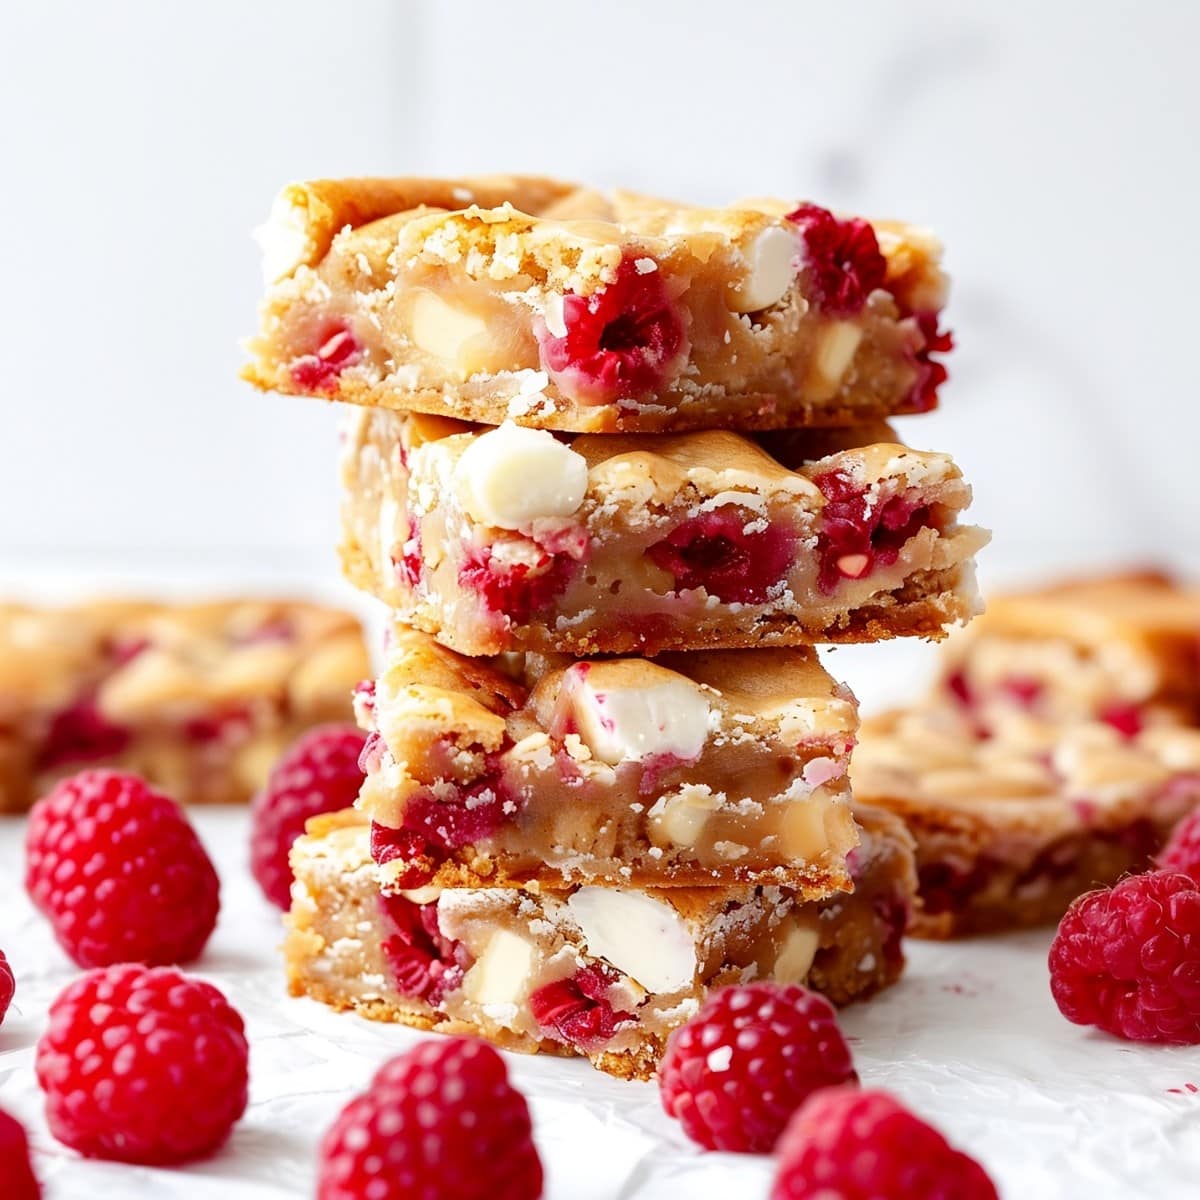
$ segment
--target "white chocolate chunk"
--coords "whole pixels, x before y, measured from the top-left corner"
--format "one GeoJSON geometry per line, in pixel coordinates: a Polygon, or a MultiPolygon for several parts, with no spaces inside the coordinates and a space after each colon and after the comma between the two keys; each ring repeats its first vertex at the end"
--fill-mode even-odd
{"type": "Polygon", "coordinates": [[[748,271],[736,288],[730,289],[729,300],[732,307],[738,312],[756,312],[774,305],[785,295],[795,276],[794,262],[799,248],[794,236],[781,226],[769,226],[757,235],[744,252],[748,267],[748,271]]]}
{"type": "Polygon", "coordinates": [[[851,363],[863,336],[863,329],[858,324],[848,321],[839,321],[831,324],[822,334],[816,350],[815,361],[816,371],[829,384],[839,384],[851,363]]]}
{"type": "Polygon", "coordinates": [[[292,189],[285,189],[276,198],[267,222],[254,230],[254,237],[262,252],[262,270],[265,283],[271,285],[291,275],[308,257],[311,247],[307,226],[307,215],[305,206],[296,203],[291,193],[292,189]]]}
{"type": "Polygon", "coordinates": [[[484,524],[516,530],[540,518],[569,517],[579,509],[588,486],[587,460],[547,432],[506,423],[472,440],[454,468],[454,488],[460,504],[471,517],[484,524]]]}
{"type": "Polygon", "coordinates": [[[799,862],[811,861],[818,858],[828,850],[829,841],[825,823],[825,803],[814,799],[804,800],[795,800],[788,804],[781,825],[783,847],[787,858],[799,862]]]}
{"type": "Polygon", "coordinates": [[[659,798],[649,813],[651,835],[659,842],[690,847],[698,842],[711,814],[719,808],[724,797],[722,793],[714,793],[705,785],[688,785],[672,796],[659,798]]]}
{"type": "Polygon", "coordinates": [[[533,943],[505,929],[500,929],[494,933],[463,979],[464,992],[468,999],[479,1004],[515,1004],[523,1000],[528,990],[534,962],[535,948],[533,943]]]}
{"type": "Polygon", "coordinates": [[[568,900],[568,906],[580,927],[590,955],[603,958],[620,971],[630,976],[649,992],[670,993],[692,986],[697,970],[695,943],[684,921],[670,905],[640,892],[592,886],[579,888],[568,900]]]}
{"type": "Polygon", "coordinates": [[[702,750],[709,732],[710,708],[702,692],[690,681],[665,671],[657,672],[660,682],[646,682],[637,687],[605,687],[602,680],[594,681],[592,670],[583,675],[573,694],[573,707],[581,736],[596,758],[611,765],[626,761],[640,761],[652,756],[672,755],[682,760],[695,759],[702,750]]]}
{"type": "Polygon", "coordinates": [[[481,318],[447,303],[434,293],[422,290],[414,298],[410,314],[409,335],[414,343],[421,349],[446,363],[454,365],[466,376],[481,368],[488,341],[487,326],[481,318]]]}
{"type": "Polygon", "coordinates": [[[782,938],[780,948],[770,976],[779,983],[803,983],[807,978],[812,966],[819,943],[819,935],[815,917],[799,914],[791,919],[782,938]]]}

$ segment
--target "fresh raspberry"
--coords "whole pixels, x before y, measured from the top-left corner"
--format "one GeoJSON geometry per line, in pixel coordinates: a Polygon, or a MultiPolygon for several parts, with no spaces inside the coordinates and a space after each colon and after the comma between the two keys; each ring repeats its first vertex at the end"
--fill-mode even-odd
{"type": "Polygon", "coordinates": [[[389,895],[381,894],[378,899],[381,913],[390,931],[382,942],[382,950],[391,971],[394,987],[402,995],[423,999],[436,1007],[447,994],[461,985],[466,967],[470,965],[470,957],[460,943],[443,935],[438,921],[437,902],[418,904],[399,894],[389,895]]]}
{"type": "Polygon", "coordinates": [[[48,1028],[37,1047],[36,1074],[47,1100],[47,1119],[54,1136],[83,1155],[144,1164],[178,1163],[206,1156],[222,1145],[247,1105],[248,1051],[241,1018],[217,988],[168,968],[150,968],[128,963],[89,972],[69,985],[51,1005],[48,1028]]]}
{"type": "Polygon", "coordinates": [[[1141,733],[1144,727],[1143,711],[1138,704],[1127,702],[1113,702],[1103,707],[1098,714],[1099,719],[1117,731],[1124,738],[1131,739],[1141,733]]]}
{"type": "MultiPolygon", "coordinates": [[[[1200,886],[1200,811],[1196,811],[1180,820],[1171,833],[1169,839],[1157,857],[1157,865],[1163,870],[1187,875],[1200,886]]],[[[0,1013],[4,1007],[0,998],[0,1013]]]]}
{"type": "Polygon", "coordinates": [[[336,322],[326,327],[321,333],[316,351],[296,358],[291,365],[292,379],[297,386],[307,391],[330,393],[337,391],[338,376],[349,366],[358,361],[362,354],[362,348],[346,323],[336,322]]]}
{"type": "Polygon", "coordinates": [[[906,542],[928,524],[931,516],[929,509],[903,495],[894,496],[882,503],[870,495],[844,471],[831,471],[813,478],[826,500],[821,513],[821,530],[818,537],[819,568],[818,585],[825,594],[832,593],[844,578],[862,579],[869,575],[877,565],[887,566],[895,563],[906,542]]]}
{"type": "Polygon", "coordinates": [[[1063,1015],[1076,1024],[1093,1025],[1116,1036],[1132,1040],[1182,1045],[1200,1042],[1200,886],[1187,875],[1163,871],[1128,877],[1113,887],[1090,892],[1076,899],[1061,921],[1049,954],[1051,991],[1063,1015]]]}
{"type": "Polygon", "coordinates": [[[0,1181],[3,1185],[4,1200],[40,1200],[41,1190],[32,1169],[26,1133],[22,1125],[4,1110],[0,1110],[0,1181]]]}
{"type": "Polygon", "coordinates": [[[529,1200],[542,1196],[543,1171],[532,1137],[531,1121],[525,1098],[510,1085],[502,1057],[487,1044],[466,1038],[429,1038],[381,1067],[367,1090],[344,1108],[322,1141],[316,1200],[529,1200]]]}
{"type": "Polygon", "coordinates": [[[608,998],[609,991],[621,977],[604,963],[593,963],[571,976],[543,986],[529,996],[529,1007],[532,1015],[544,1032],[586,1054],[599,1050],[611,1039],[620,1024],[634,1019],[632,1013],[616,1011],[608,998]]]}
{"type": "Polygon", "coordinates": [[[770,1152],[794,1111],[815,1089],[858,1081],[848,1047],[838,1027],[833,1009],[827,999],[797,984],[779,985],[766,982],[720,989],[707,999],[697,1016],[671,1035],[659,1071],[661,1097],[666,1113],[679,1119],[689,1137],[708,1149],[750,1152],[770,1152]]]}
{"type": "Polygon", "coordinates": [[[288,859],[289,851],[310,817],[352,807],[365,776],[358,764],[367,736],[352,725],[333,724],[312,728],[287,750],[270,772],[265,788],[255,796],[251,808],[250,859],[252,872],[268,900],[281,909],[288,909],[293,878],[288,859]]]}
{"type": "Polygon", "coordinates": [[[137,961],[155,965],[187,962],[199,956],[215,926],[219,908],[219,880],[210,860],[179,805],[132,774],[92,769],[63,781],[33,807],[26,835],[26,888],[36,906],[49,918],[58,941],[79,966],[90,967],[137,961]]]}
{"type": "Polygon", "coordinates": [[[814,1094],[792,1118],[778,1144],[779,1167],[769,1200],[879,1200],[906,1197],[923,1200],[999,1200],[996,1188],[978,1162],[950,1145],[938,1131],[883,1092],[834,1087],[814,1094]]]}
{"type": "Polygon", "coordinates": [[[5,956],[4,952],[0,949],[0,1026],[2,1024],[15,992],[15,979],[13,971],[5,956]]]}
{"type": "Polygon", "coordinates": [[[683,320],[657,269],[644,270],[648,260],[644,257],[622,260],[613,282],[586,297],[568,293],[562,297],[562,336],[556,336],[542,319],[534,325],[543,366],[565,395],[588,402],[609,403],[619,399],[632,399],[657,392],[682,366],[690,349],[683,320]]]}
{"type": "Polygon", "coordinates": [[[663,540],[651,546],[647,552],[654,564],[672,575],[678,590],[703,588],[724,603],[764,603],[772,590],[783,582],[794,560],[794,544],[791,535],[775,525],[753,528],[758,519],[727,506],[684,521],[663,540]]]}
{"type": "Polygon", "coordinates": [[[880,250],[876,235],[870,223],[860,218],[839,221],[830,211],[813,204],[805,204],[788,214],[787,219],[799,227],[805,243],[805,265],[811,273],[811,291],[823,313],[840,318],[852,317],[862,310],[870,293],[884,284],[887,271],[887,262],[880,250]]]}

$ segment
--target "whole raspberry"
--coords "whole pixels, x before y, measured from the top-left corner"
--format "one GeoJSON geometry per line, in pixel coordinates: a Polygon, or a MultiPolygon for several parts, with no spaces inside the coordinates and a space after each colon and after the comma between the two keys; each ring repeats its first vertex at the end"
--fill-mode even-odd
{"type": "Polygon", "coordinates": [[[95,769],[64,780],[33,807],[26,835],[26,888],[36,906],[50,919],[58,941],[79,966],[90,967],[137,961],[155,965],[187,962],[199,956],[215,926],[219,908],[219,880],[210,860],[180,807],[135,775],[95,769]]]}
{"type": "Polygon", "coordinates": [[[0,1109],[0,1183],[4,1184],[3,1195],[6,1200],[40,1200],[41,1191],[33,1171],[30,1159],[27,1137],[23,1126],[14,1118],[0,1109]]]}
{"type": "Polygon", "coordinates": [[[256,795],[251,805],[250,869],[268,900],[283,910],[289,908],[292,874],[288,859],[289,851],[310,817],[352,807],[365,776],[358,763],[367,736],[351,725],[333,724],[313,728],[292,745],[273,767],[264,789],[256,795]]]}
{"type": "Polygon", "coordinates": [[[13,971],[2,950],[0,950],[0,1026],[2,1024],[15,992],[15,979],[13,971]]]}
{"type": "Polygon", "coordinates": [[[799,985],[761,983],[721,989],[708,998],[697,1016],[671,1035],[659,1071],[661,1099],[667,1113],[679,1119],[687,1136],[710,1150],[770,1152],[792,1114],[815,1089],[857,1081],[848,1047],[837,1025],[834,1010],[825,998],[799,985]]]}
{"type": "Polygon", "coordinates": [[[318,1171],[317,1200],[535,1200],[542,1195],[543,1173],[534,1143],[527,1103],[509,1083],[502,1057],[487,1044],[467,1038],[439,1038],[425,1041],[381,1067],[367,1091],[345,1106],[323,1140],[318,1171]]]}
{"type": "Polygon", "coordinates": [[[1200,885],[1200,810],[1183,818],[1174,828],[1165,846],[1157,857],[1157,865],[1164,870],[1186,874],[1200,885]]]}
{"type": "Polygon", "coordinates": [[[800,228],[805,243],[805,265],[811,273],[811,290],[822,311],[837,318],[852,317],[862,310],[870,293],[884,284],[887,272],[887,262],[881,252],[873,227],[861,217],[840,221],[828,210],[813,204],[803,204],[786,217],[800,228]]]}
{"type": "Polygon", "coordinates": [[[1049,953],[1051,991],[1061,1012],[1075,1024],[1092,1025],[1125,1039],[1182,1045],[1200,1043],[1200,885],[1182,873],[1154,872],[1127,878],[1112,888],[1094,890],[1076,899],[1062,919],[1049,953]]]}
{"type": "Polygon", "coordinates": [[[48,1029],[37,1046],[36,1073],[46,1097],[47,1120],[56,1138],[85,1156],[148,1164],[178,1163],[209,1155],[225,1141],[247,1104],[248,1054],[242,1019],[215,987],[170,969],[123,964],[90,972],[70,984],[51,1005],[48,1029]]]}
{"type": "Polygon", "coordinates": [[[790,1121],[778,1145],[779,1168],[769,1200],[881,1200],[908,1196],[925,1200],[997,1200],[997,1190],[979,1163],[951,1146],[940,1133],[883,1092],[834,1087],[811,1096],[790,1121]]]}

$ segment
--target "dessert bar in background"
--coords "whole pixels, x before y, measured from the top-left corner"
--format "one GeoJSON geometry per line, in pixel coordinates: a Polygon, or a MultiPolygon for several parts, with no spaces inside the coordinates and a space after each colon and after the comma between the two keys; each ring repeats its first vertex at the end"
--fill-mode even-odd
{"type": "Polygon", "coordinates": [[[362,756],[367,775],[357,804],[373,820],[372,845],[388,890],[421,886],[514,886],[533,881],[550,888],[578,882],[671,886],[728,885],[743,882],[787,884],[805,897],[820,897],[849,886],[845,857],[855,843],[846,767],[858,725],[854,697],[825,674],[812,650],[721,651],[585,661],[532,654],[473,660],[442,647],[431,637],[400,625],[393,631],[382,676],[355,699],[361,724],[372,732],[362,756]]]}
{"type": "Polygon", "coordinates": [[[1179,583],[1157,570],[1078,579],[1033,590],[989,598],[987,614],[947,642],[941,686],[943,700],[961,707],[984,729],[1014,710],[1053,720],[1099,719],[1128,734],[1163,720],[1200,724],[1200,587],[1179,583]]]}
{"type": "Polygon", "coordinates": [[[900,223],[837,216],[814,204],[768,200],[708,210],[618,191],[610,195],[541,178],[493,177],[461,180],[365,179],[294,184],[283,191],[261,236],[268,289],[246,377],[261,388],[407,411],[431,412],[496,425],[510,418],[526,425],[579,432],[651,432],[703,428],[751,429],[836,425],[933,408],[946,373],[940,357],[952,344],[938,322],[947,291],[938,242],[928,231],[900,223]]]}
{"type": "Polygon", "coordinates": [[[1046,722],[1022,712],[1007,712],[985,735],[964,715],[945,705],[900,709],[864,722],[851,767],[856,800],[886,809],[904,820],[915,838],[920,900],[910,931],[920,936],[943,937],[1055,922],[1077,896],[1094,887],[1113,883],[1127,873],[1147,869],[1177,820],[1200,804],[1200,729],[1162,723],[1128,735],[1102,721],[1046,722]]]}
{"type": "Polygon", "coordinates": [[[352,719],[350,689],[371,668],[359,624],[349,613],[292,600],[243,599],[204,603],[109,601],[60,608],[0,605],[0,811],[24,811],[60,777],[89,766],[110,766],[140,774],[183,803],[243,802],[262,785],[271,766],[287,746],[313,724],[352,719]]]}
{"type": "Polygon", "coordinates": [[[661,890],[583,885],[555,891],[430,888],[384,896],[379,892],[365,820],[351,812],[313,819],[291,853],[296,880],[285,950],[290,990],[374,1019],[485,1037],[509,1049],[585,1055],[600,1069],[625,1078],[650,1078],[670,1032],[694,1014],[708,988],[758,979],[805,981],[841,1004],[865,997],[895,981],[904,965],[900,939],[915,884],[910,839],[898,820],[865,809],[859,812],[863,841],[853,853],[855,893],[808,904],[784,887],[739,885],[661,890]]]}
{"type": "Polygon", "coordinates": [[[879,435],[878,429],[840,431],[838,451],[829,432],[766,437],[772,453],[750,437],[719,430],[678,435],[562,436],[519,426],[474,427],[442,418],[366,410],[351,417],[343,444],[343,562],[350,581],[381,598],[407,620],[466,654],[528,649],[590,654],[873,640],[900,635],[937,636],[978,609],[973,556],[988,538],[980,528],[957,524],[971,491],[948,456],[901,447],[885,425],[883,441],[855,442],[879,435]]]}

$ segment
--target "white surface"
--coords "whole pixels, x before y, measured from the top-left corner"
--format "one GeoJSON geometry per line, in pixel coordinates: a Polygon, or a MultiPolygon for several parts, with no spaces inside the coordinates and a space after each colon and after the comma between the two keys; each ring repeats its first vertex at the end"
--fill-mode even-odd
{"type": "MultiPolygon", "coordinates": [[[[1199,1052],[1132,1047],[1070,1026],[1058,1016],[1048,993],[1044,963],[1047,934],[1031,934],[949,946],[913,944],[907,978],[891,992],[845,1013],[843,1023],[865,1084],[890,1088],[986,1162],[1008,1200],[1127,1200],[1129,1196],[1192,1197],[1200,1170],[1200,1097],[1185,1086],[1200,1081],[1199,1052]]],[[[258,895],[246,869],[244,813],[218,810],[198,814],[197,824],[223,879],[223,913],[215,938],[194,971],[220,985],[246,1019],[251,1048],[251,1105],[227,1149],[206,1164],[170,1171],[85,1162],[54,1142],[43,1125],[32,1070],[34,1048],[50,1000],[74,973],[20,889],[22,820],[0,819],[0,940],[18,975],[17,1001],[0,1030],[0,1103],[31,1125],[37,1167],[49,1200],[91,1200],[101,1194],[132,1200],[284,1200],[311,1195],[315,1145],[339,1109],[387,1056],[411,1044],[418,1034],[327,1011],[312,1001],[288,999],[282,990],[279,919],[258,895]]],[[[548,1200],[765,1200],[772,1171],[769,1159],[695,1152],[660,1110],[655,1085],[613,1081],[579,1062],[509,1056],[512,1078],[532,1101],[537,1140],[548,1172],[548,1200]]]]}
{"type": "Polygon", "coordinates": [[[285,179],[324,174],[528,169],[718,201],[773,191],[927,223],[943,234],[955,286],[949,313],[959,341],[942,412],[910,427],[914,440],[954,452],[977,489],[977,514],[1023,553],[1057,564],[1128,555],[1196,558],[1194,331],[1200,240],[1197,236],[1200,6],[1167,0],[967,5],[950,0],[867,0],[855,5],[769,0],[747,9],[728,0],[613,0],[602,6],[535,0],[394,3],[389,0],[220,0],[178,5],[149,0],[7,5],[0,98],[7,113],[0,173],[0,329],[5,330],[5,427],[0,442],[0,547],[301,547],[323,551],[334,538],[333,411],[317,402],[258,396],[234,378],[261,284],[250,232],[285,179]]]}

